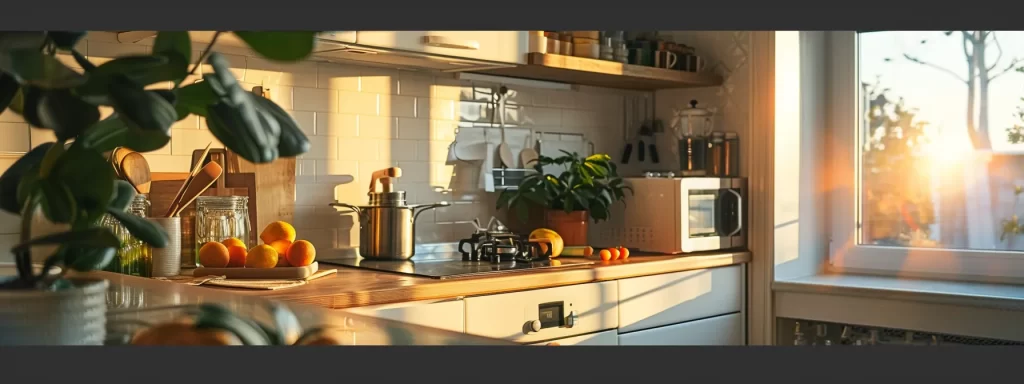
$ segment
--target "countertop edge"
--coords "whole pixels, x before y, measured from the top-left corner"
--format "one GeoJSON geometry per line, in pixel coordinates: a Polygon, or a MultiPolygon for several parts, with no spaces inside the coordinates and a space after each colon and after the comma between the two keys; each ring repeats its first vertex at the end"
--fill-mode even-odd
{"type": "Polygon", "coordinates": [[[246,292],[271,299],[317,305],[331,309],[341,309],[430,300],[438,300],[472,296],[506,293],[611,280],[616,280],[701,269],[723,267],[750,263],[752,254],[747,251],[702,255],[682,256],[630,264],[630,260],[603,262],[609,264],[580,268],[569,268],[564,270],[523,273],[467,279],[428,281],[421,284],[411,284],[367,291],[361,290],[323,294],[313,294],[297,297],[289,290],[279,291],[280,295],[270,292],[246,292]]]}

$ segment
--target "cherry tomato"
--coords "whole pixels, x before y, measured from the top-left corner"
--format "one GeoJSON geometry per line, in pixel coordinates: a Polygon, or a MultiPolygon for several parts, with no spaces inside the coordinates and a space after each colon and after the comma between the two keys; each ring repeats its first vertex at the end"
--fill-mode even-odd
{"type": "Polygon", "coordinates": [[[601,260],[607,261],[612,259],[612,255],[610,251],[608,249],[604,249],[599,252],[599,257],[600,255],[601,260]]]}
{"type": "Polygon", "coordinates": [[[611,259],[614,260],[615,260],[619,259],[620,255],[620,253],[618,249],[616,248],[610,248],[608,249],[611,255],[611,259]]]}
{"type": "Polygon", "coordinates": [[[628,248],[622,247],[619,248],[620,258],[624,260],[627,259],[628,259],[630,254],[628,248]]]}

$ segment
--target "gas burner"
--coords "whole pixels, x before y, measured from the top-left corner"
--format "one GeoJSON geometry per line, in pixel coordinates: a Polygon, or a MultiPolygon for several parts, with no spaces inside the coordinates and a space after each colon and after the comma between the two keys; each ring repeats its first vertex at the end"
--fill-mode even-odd
{"type": "Polygon", "coordinates": [[[458,249],[462,256],[462,261],[488,261],[492,263],[511,262],[522,262],[526,263],[549,260],[551,247],[547,247],[546,253],[538,242],[532,242],[526,237],[511,232],[498,221],[492,218],[491,223],[486,229],[477,225],[477,230],[470,238],[461,240],[458,249]]]}

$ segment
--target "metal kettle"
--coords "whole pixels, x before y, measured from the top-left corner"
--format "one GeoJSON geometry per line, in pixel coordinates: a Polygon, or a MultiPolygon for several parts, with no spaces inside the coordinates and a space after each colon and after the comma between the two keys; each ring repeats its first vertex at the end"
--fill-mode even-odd
{"type": "Polygon", "coordinates": [[[368,194],[369,202],[367,206],[355,206],[343,203],[330,203],[331,206],[346,208],[356,213],[359,217],[360,229],[359,253],[362,258],[406,260],[412,258],[415,253],[415,221],[419,214],[429,209],[448,206],[448,202],[418,205],[406,205],[406,193],[402,191],[393,191],[393,180],[401,176],[401,168],[393,167],[374,172],[371,177],[370,186],[368,194]],[[377,192],[378,181],[381,186],[381,192],[377,192]]]}

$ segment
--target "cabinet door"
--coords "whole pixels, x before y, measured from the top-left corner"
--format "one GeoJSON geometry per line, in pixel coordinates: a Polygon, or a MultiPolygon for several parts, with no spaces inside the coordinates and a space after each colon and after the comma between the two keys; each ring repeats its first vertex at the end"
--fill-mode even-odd
{"type": "Polygon", "coordinates": [[[407,323],[457,332],[465,332],[465,302],[460,299],[411,302],[344,309],[347,311],[356,314],[399,321],[407,323]]]}
{"type": "Polygon", "coordinates": [[[727,315],[693,321],[623,334],[619,334],[619,344],[635,346],[730,346],[745,345],[744,328],[744,322],[741,312],[727,315]]]}
{"type": "Polygon", "coordinates": [[[610,330],[591,334],[547,341],[531,344],[533,346],[611,346],[618,345],[618,334],[616,330],[610,330]]]}
{"type": "Polygon", "coordinates": [[[414,52],[420,52],[459,58],[467,58],[507,63],[525,63],[526,54],[528,50],[528,35],[526,31],[357,31],[357,44],[374,47],[382,47],[414,52]]]}
{"type": "Polygon", "coordinates": [[[625,333],[741,311],[743,304],[745,282],[742,265],[687,271],[619,280],[619,328],[621,333],[625,333]]]}

